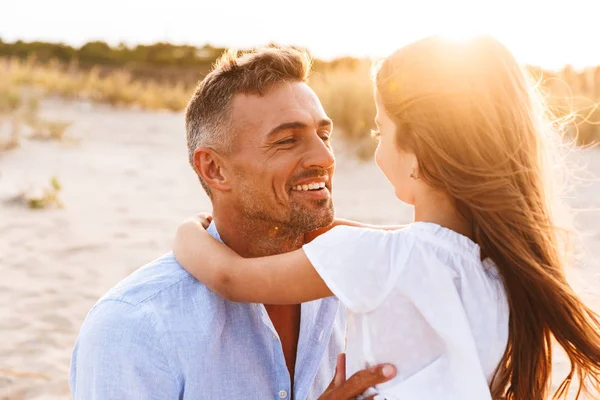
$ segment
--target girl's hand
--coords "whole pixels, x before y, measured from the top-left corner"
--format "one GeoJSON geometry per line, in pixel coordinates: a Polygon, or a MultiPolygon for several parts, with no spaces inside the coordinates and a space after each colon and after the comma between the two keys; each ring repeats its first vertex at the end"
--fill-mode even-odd
{"type": "Polygon", "coordinates": [[[192,220],[199,224],[205,229],[207,229],[212,221],[212,217],[211,214],[205,213],[200,213],[193,217],[192,216],[192,220]]]}

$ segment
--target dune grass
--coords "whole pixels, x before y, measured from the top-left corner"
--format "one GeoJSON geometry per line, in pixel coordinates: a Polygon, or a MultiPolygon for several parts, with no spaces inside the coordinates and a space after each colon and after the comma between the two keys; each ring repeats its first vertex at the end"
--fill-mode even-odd
{"type": "Polygon", "coordinates": [[[37,194],[25,194],[24,198],[29,208],[34,209],[63,208],[64,206],[58,195],[62,189],[62,185],[57,177],[51,177],[49,183],[48,187],[43,188],[41,193],[37,194]]]}
{"type": "Polygon", "coordinates": [[[64,141],[68,138],[67,131],[71,125],[71,121],[53,120],[43,118],[39,116],[39,105],[40,99],[36,93],[26,93],[20,90],[18,86],[10,87],[0,77],[0,129],[6,133],[10,132],[7,138],[5,134],[0,139],[0,152],[12,150],[19,147],[22,139],[22,128],[25,126],[29,127],[30,133],[27,138],[34,140],[59,141],[64,141]],[[4,129],[7,125],[8,129],[4,129]]]}
{"type": "Polygon", "coordinates": [[[137,106],[147,109],[164,109],[178,111],[185,108],[192,89],[182,83],[172,84],[161,84],[150,81],[145,82],[134,80],[131,74],[126,70],[117,70],[105,76],[101,75],[99,68],[93,68],[88,70],[79,68],[75,65],[63,65],[56,62],[51,62],[45,65],[39,65],[32,59],[25,61],[17,59],[2,59],[0,63],[0,71],[13,86],[31,86],[41,88],[49,95],[54,95],[74,99],[83,99],[106,103],[116,106],[137,106]]]}
{"type": "Polygon", "coordinates": [[[0,72],[0,130],[4,131],[7,125],[10,132],[9,137],[0,137],[0,152],[7,151],[20,147],[20,125],[18,119],[14,114],[21,107],[22,99],[18,87],[11,83],[6,76],[0,72]]]}

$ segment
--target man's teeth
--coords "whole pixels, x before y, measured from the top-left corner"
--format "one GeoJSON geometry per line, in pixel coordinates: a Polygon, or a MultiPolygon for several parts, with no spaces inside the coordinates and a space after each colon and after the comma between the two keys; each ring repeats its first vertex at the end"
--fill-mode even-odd
{"type": "Polygon", "coordinates": [[[326,186],[325,182],[314,182],[316,183],[312,183],[305,185],[297,185],[292,188],[292,190],[301,191],[316,190],[324,188],[326,186]]]}

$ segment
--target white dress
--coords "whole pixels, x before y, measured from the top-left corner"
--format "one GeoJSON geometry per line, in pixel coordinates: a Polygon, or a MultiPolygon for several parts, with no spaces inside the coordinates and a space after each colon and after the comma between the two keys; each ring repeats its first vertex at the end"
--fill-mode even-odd
{"type": "Polygon", "coordinates": [[[392,380],[376,387],[376,392],[388,400],[472,400],[491,399],[489,383],[507,346],[509,311],[505,291],[496,267],[490,260],[480,261],[480,247],[468,238],[435,224],[418,222],[398,231],[384,231],[342,226],[334,228],[303,247],[307,257],[330,289],[348,309],[347,354],[347,377],[357,371],[376,364],[391,363],[397,367],[397,376],[392,380]]]}

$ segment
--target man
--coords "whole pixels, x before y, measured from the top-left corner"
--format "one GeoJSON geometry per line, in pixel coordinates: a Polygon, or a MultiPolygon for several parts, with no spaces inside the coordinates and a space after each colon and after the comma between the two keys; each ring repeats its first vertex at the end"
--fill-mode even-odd
{"type": "MultiPolygon", "coordinates": [[[[73,353],[70,382],[75,399],[317,399],[352,399],[367,388],[385,380],[382,365],[362,372],[345,382],[342,364],[328,388],[336,365],[336,355],[343,350],[345,314],[337,299],[329,298],[300,305],[272,305],[232,303],[218,297],[190,275],[168,254],[135,272],[106,294],[89,313],[83,325],[73,353]]],[[[187,108],[186,127],[190,161],[213,204],[213,221],[208,231],[241,255],[251,257],[280,253],[301,247],[305,233],[330,225],[334,218],[331,183],[335,163],[330,144],[332,125],[315,94],[306,84],[310,63],[306,54],[290,49],[269,48],[244,55],[225,54],[198,87],[187,108]],[[317,178],[326,182],[325,187],[310,184],[317,178]]]]}

